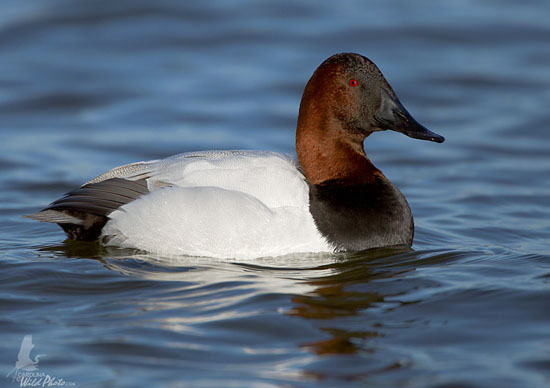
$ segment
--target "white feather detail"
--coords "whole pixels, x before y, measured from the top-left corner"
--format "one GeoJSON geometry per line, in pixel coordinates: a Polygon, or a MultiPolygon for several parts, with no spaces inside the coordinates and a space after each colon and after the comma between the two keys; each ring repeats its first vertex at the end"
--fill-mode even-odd
{"type": "MultiPolygon", "coordinates": [[[[146,175],[150,193],[125,205],[110,215],[110,219],[103,229],[103,235],[109,236],[108,245],[136,248],[157,253],[226,258],[249,258],[281,255],[300,252],[325,252],[333,251],[316,227],[309,211],[308,186],[291,156],[270,152],[236,151],[212,151],[206,152],[180,154],[163,160],[133,164],[140,169],[133,168],[131,174],[122,177],[133,179],[146,175]]],[[[119,172],[124,170],[119,168],[110,171],[119,172]]]]}

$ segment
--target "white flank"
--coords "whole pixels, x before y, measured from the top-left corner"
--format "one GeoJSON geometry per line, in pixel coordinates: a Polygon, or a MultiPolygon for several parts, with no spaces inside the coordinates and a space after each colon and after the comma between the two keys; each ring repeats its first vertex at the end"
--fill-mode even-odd
{"type": "Polygon", "coordinates": [[[303,252],[329,252],[331,248],[316,228],[309,210],[308,185],[290,156],[269,152],[235,151],[211,151],[177,155],[163,160],[133,164],[131,168],[117,168],[95,179],[99,182],[103,176],[136,179],[146,176],[150,193],[125,205],[110,215],[110,220],[103,229],[103,235],[110,237],[107,244],[167,254],[216,257],[221,258],[253,258],[303,252]]]}

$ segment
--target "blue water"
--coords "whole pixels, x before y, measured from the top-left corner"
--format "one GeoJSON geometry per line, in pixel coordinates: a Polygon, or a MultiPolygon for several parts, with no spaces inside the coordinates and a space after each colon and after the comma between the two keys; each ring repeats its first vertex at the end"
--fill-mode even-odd
{"type": "Polygon", "coordinates": [[[16,365],[23,337],[32,334],[32,358],[41,353],[37,371],[81,387],[438,387],[550,387],[550,16],[548,1],[338,1],[213,1],[209,2],[145,1],[3,1],[0,16],[0,369],[0,386],[20,386],[9,373],[16,365]],[[306,255],[233,262],[184,257],[177,260],[65,240],[60,228],[22,218],[96,175],[121,164],[202,149],[266,149],[293,154],[295,124],[301,93],[312,71],[331,53],[356,51],[375,60],[409,111],[421,122],[447,139],[443,144],[417,141],[396,133],[375,133],[365,144],[369,157],[407,196],[416,220],[414,251],[378,250],[350,255],[306,255]]]}

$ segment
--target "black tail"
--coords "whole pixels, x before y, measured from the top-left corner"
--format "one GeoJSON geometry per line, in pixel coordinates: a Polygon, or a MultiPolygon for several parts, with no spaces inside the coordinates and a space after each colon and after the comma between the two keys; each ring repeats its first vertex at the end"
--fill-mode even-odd
{"type": "Polygon", "coordinates": [[[99,237],[110,213],[122,206],[149,192],[145,179],[133,181],[121,178],[113,178],[101,182],[88,184],[66,194],[39,212],[25,216],[39,221],[57,223],[65,232],[70,239],[92,241],[99,237]]]}

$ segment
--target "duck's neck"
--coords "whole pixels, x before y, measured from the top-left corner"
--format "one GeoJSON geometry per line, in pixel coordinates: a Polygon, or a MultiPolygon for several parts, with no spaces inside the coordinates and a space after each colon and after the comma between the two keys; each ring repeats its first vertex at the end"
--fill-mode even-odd
{"type": "Polygon", "coordinates": [[[327,181],[337,180],[344,184],[351,184],[373,183],[377,177],[385,179],[381,171],[376,168],[366,156],[363,146],[363,141],[368,136],[362,133],[350,134],[350,131],[344,129],[338,120],[326,112],[314,112],[320,114],[305,114],[301,108],[297,126],[296,145],[298,160],[307,179],[311,184],[317,185],[327,181]]]}

